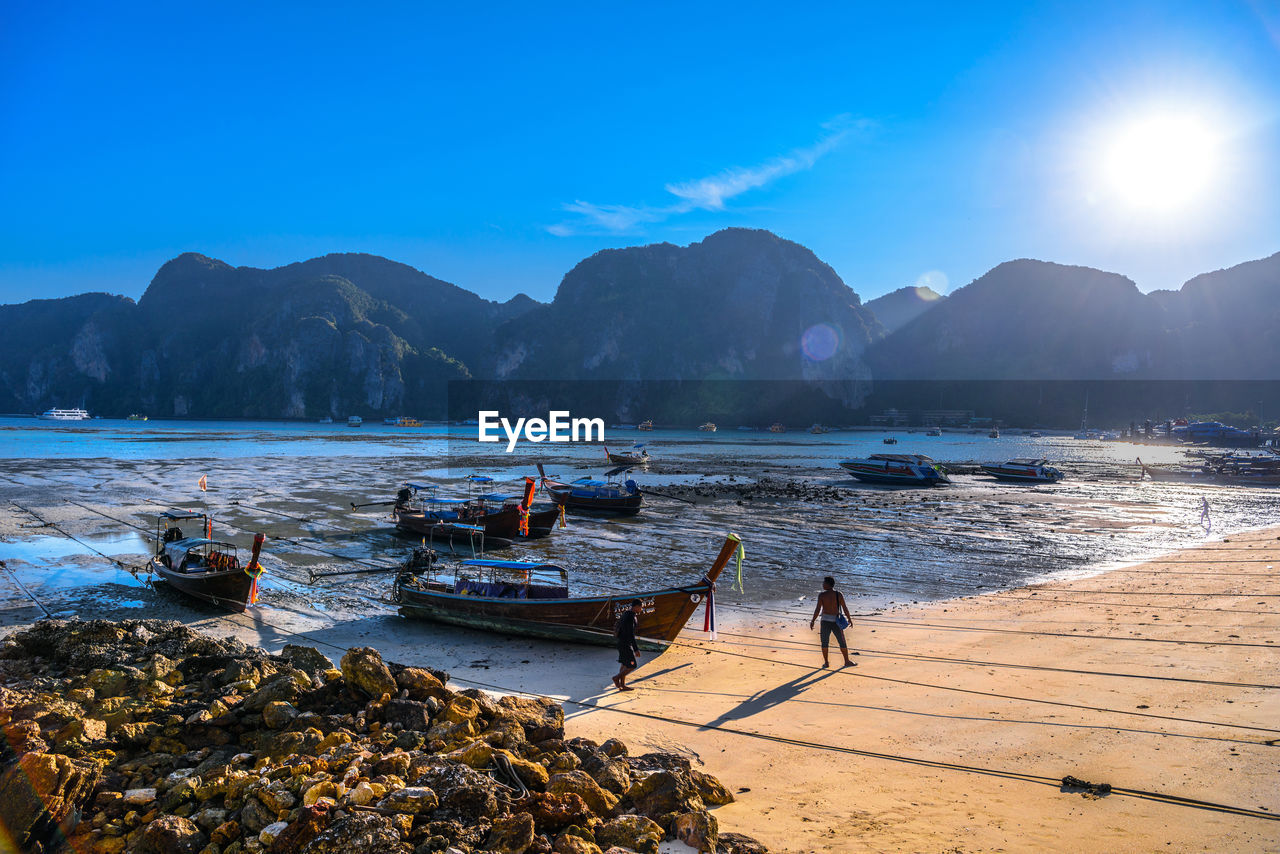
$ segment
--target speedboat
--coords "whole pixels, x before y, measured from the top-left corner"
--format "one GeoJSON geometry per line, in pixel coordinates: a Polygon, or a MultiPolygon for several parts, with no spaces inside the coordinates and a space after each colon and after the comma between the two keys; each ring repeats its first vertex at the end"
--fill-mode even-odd
{"type": "Polygon", "coordinates": [[[363,419],[357,415],[352,415],[347,418],[347,427],[360,427],[363,423],[363,419]]]}
{"type": "Polygon", "coordinates": [[[898,440],[894,436],[890,436],[883,439],[882,442],[883,444],[890,445],[897,444],[898,440]]]}
{"type": "Polygon", "coordinates": [[[420,420],[407,416],[401,416],[394,421],[394,426],[401,427],[419,427],[423,426],[420,420]]]}
{"type": "Polygon", "coordinates": [[[130,414],[127,418],[127,420],[134,421],[148,421],[148,416],[142,414],[138,414],[130,414]]]}
{"type": "Polygon", "coordinates": [[[939,437],[943,434],[940,428],[934,427],[926,431],[925,435],[932,437],[939,437]]]}
{"type": "Polygon", "coordinates": [[[809,429],[810,434],[824,434],[829,432],[829,428],[819,423],[814,423],[809,429]]]}
{"type": "Polygon", "coordinates": [[[773,433],[782,433],[786,432],[786,426],[779,422],[775,422],[769,427],[769,431],[773,433]]]}
{"type": "Polygon", "coordinates": [[[646,420],[637,425],[636,429],[643,431],[652,431],[654,428],[653,422],[650,420],[646,420]]]}
{"type": "Polygon", "coordinates": [[[711,422],[702,423],[698,428],[699,431],[708,432],[716,432],[716,425],[711,422]]]}
{"type": "Polygon", "coordinates": [[[997,464],[985,464],[981,466],[983,472],[1001,481],[1024,483],[1056,483],[1064,477],[1061,471],[1048,465],[1045,458],[1016,458],[997,464]]]}
{"type": "Polygon", "coordinates": [[[91,417],[86,410],[81,408],[67,409],[51,408],[40,415],[39,418],[47,420],[57,420],[70,421],[87,420],[91,417]]]}
{"type": "Polygon", "coordinates": [[[992,428],[988,435],[989,438],[1000,438],[1000,434],[998,428],[992,428]]]}
{"type": "Polygon", "coordinates": [[[927,456],[915,454],[873,454],[868,457],[841,461],[839,465],[848,471],[858,480],[869,483],[910,486],[930,486],[951,482],[945,471],[927,456]]]}

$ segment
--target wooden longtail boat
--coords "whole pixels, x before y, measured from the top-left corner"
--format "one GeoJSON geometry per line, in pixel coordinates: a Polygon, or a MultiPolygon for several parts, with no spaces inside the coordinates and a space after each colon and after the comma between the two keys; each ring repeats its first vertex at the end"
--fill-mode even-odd
{"type": "Polygon", "coordinates": [[[487,503],[482,499],[454,499],[440,498],[431,494],[435,487],[429,484],[407,483],[398,491],[392,517],[398,530],[403,533],[424,538],[434,543],[469,543],[476,538],[477,528],[483,533],[485,548],[508,548],[516,536],[519,524],[519,509],[515,506],[487,503]]]}
{"type": "Polygon", "coordinates": [[[633,515],[639,512],[643,505],[643,496],[634,480],[629,478],[624,482],[618,482],[613,479],[631,470],[629,466],[622,466],[607,472],[605,481],[582,478],[566,484],[545,475],[542,464],[538,464],[542,486],[553,502],[564,507],[569,512],[587,514],[610,515],[633,515]]]}
{"type": "Polygon", "coordinates": [[[255,535],[249,564],[241,565],[235,544],[212,540],[212,523],[208,514],[171,509],[158,515],[156,531],[157,550],[149,564],[149,569],[171,587],[187,595],[242,613],[256,598],[256,580],[262,571],[258,560],[265,537],[262,533],[255,535]],[[198,523],[198,536],[185,536],[178,522],[198,523]]]}
{"type": "Polygon", "coordinates": [[[660,590],[570,598],[567,573],[560,566],[530,561],[467,560],[460,563],[452,579],[439,578],[434,564],[426,574],[410,569],[400,574],[394,583],[392,600],[399,604],[403,616],[514,635],[608,645],[614,644],[613,629],[619,615],[637,598],[643,601],[636,631],[642,649],[663,649],[672,642],[700,605],[711,608],[714,603],[705,603],[719,575],[740,547],[740,538],[729,533],[713,564],[697,583],[660,590]]]}
{"type": "Polygon", "coordinates": [[[647,465],[650,460],[650,456],[643,443],[637,443],[626,451],[621,453],[611,452],[605,447],[607,459],[616,466],[640,466],[647,465]]]}

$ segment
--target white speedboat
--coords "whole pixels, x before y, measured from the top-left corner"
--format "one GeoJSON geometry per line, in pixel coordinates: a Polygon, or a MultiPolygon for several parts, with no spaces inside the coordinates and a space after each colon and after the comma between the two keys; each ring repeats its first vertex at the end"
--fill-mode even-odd
{"type": "Polygon", "coordinates": [[[82,408],[68,409],[51,408],[40,415],[41,419],[51,420],[68,421],[88,420],[90,416],[88,412],[82,408]]]}
{"type": "Polygon", "coordinates": [[[1048,465],[1045,458],[1015,458],[999,464],[985,464],[981,466],[983,472],[1001,481],[1024,483],[1055,483],[1063,479],[1063,472],[1048,465]]]}
{"type": "Polygon", "coordinates": [[[347,427],[358,427],[362,425],[363,419],[357,415],[350,415],[347,420],[347,427]]]}
{"type": "Polygon", "coordinates": [[[911,486],[931,486],[942,483],[952,483],[945,471],[927,456],[914,454],[873,454],[868,457],[841,461],[839,465],[848,471],[858,480],[870,483],[911,486]]]}

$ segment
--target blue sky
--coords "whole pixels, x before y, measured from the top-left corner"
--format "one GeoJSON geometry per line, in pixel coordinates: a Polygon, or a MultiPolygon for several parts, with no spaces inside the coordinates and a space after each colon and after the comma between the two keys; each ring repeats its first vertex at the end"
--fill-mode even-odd
{"type": "Polygon", "coordinates": [[[273,266],[333,251],[377,252],[498,300],[522,291],[546,301],[575,262],[600,249],[660,241],[686,244],[725,226],[763,227],[808,246],[865,299],[917,281],[958,288],[1003,260],[1028,256],[1128,274],[1143,290],[1178,286],[1192,275],[1280,251],[1280,4],[1273,2],[1110,3],[426,5],[225,4],[6,4],[0,12],[0,303],[100,289],[138,297],[161,262],[183,251],[200,251],[236,265],[273,266]],[[1211,142],[1139,184],[1113,173],[1116,140],[1171,113],[1186,118],[1211,142]],[[1197,180],[1172,209],[1146,204],[1147,189],[1185,184],[1190,171],[1197,180]]]}

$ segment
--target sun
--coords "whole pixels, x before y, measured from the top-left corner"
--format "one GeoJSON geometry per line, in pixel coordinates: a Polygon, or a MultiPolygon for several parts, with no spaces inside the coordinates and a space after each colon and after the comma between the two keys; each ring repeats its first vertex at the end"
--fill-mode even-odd
{"type": "Polygon", "coordinates": [[[1203,197],[1211,187],[1219,164],[1218,147],[1213,133],[1204,121],[1195,116],[1170,114],[1144,117],[1121,127],[1115,132],[1104,152],[1103,169],[1106,183],[1119,201],[1134,209],[1154,214],[1176,213],[1187,208],[1203,197]]]}

